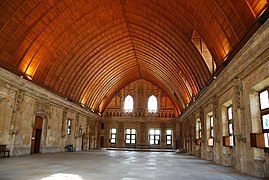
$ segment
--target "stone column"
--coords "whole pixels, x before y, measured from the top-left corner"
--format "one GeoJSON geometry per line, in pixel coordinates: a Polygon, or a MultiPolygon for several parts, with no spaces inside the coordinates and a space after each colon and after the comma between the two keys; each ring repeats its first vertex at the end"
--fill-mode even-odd
{"type": "Polygon", "coordinates": [[[90,130],[90,120],[91,119],[87,118],[86,129],[86,137],[85,137],[87,142],[86,145],[87,143],[86,148],[86,149],[90,150],[91,148],[91,144],[89,144],[93,142],[89,141],[91,137],[90,130]]]}
{"type": "Polygon", "coordinates": [[[160,126],[161,135],[160,140],[160,146],[161,148],[165,148],[166,144],[166,134],[165,127],[165,123],[161,123],[160,126]]]}
{"type": "Polygon", "coordinates": [[[118,122],[118,126],[117,139],[117,144],[116,142],[117,147],[120,147],[121,148],[125,146],[124,139],[125,139],[124,134],[124,122],[118,122]]]}
{"type": "Polygon", "coordinates": [[[148,144],[149,142],[148,143],[147,139],[146,124],[145,123],[141,123],[140,126],[140,142],[137,143],[140,144],[148,144]]]}
{"type": "Polygon", "coordinates": [[[178,120],[175,124],[175,130],[174,134],[175,136],[174,140],[175,148],[177,149],[181,149],[182,148],[181,145],[182,139],[180,127],[180,123],[178,120]]]}
{"type": "Polygon", "coordinates": [[[214,123],[213,127],[214,129],[214,161],[218,164],[222,163],[221,162],[222,146],[223,145],[219,142],[221,142],[222,135],[222,131],[220,127],[222,127],[221,118],[221,108],[219,107],[219,103],[218,98],[215,94],[213,97],[213,111],[214,123]]]}
{"type": "Polygon", "coordinates": [[[205,153],[207,144],[206,141],[207,140],[206,133],[206,125],[204,117],[204,110],[201,106],[200,110],[200,114],[201,130],[201,149],[200,147],[201,151],[201,158],[205,158],[205,153]]]}
{"type": "Polygon", "coordinates": [[[242,95],[243,97],[243,87],[242,82],[240,78],[236,77],[234,80],[234,86],[233,107],[233,124],[234,128],[235,144],[235,148],[233,154],[233,159],[232,164],[236,169],[242,171],[240,172],[245,172],[245,167],[246,161],[245,163],[246,145],[246,125],[244,117],[244,106],[242,95]]]}
{"type": "Polygon", "coordinates": [[[77,113],[76,116],[75,123],[74,132],[75,146],[75,147],[79,147],[80,146],[79,142],[80,143],[78,139],[79,135],[78,137],[79,129],[79,113],[77,113]]]}
{"type": "Polygon", "coordinates": [[[188,130],[188,142],[189,146],[188,148],[190,153],[191,151],[194,155],[195,137],[196,137],[195,134],[195,127],[194,114],[192,113],[188,118],[187,123],[188,121],[187,126],[190,127],[186,130],[188,130]]]}
{"type": "Polygon", "coordinates": [[[9,132],[12,137],[11,147],[10,148],[10,152],[11,156],[15,155],[16,154],[15,151],[16,136],[19,132],[18,120],[21,119],[22,114],[21,107],[22,104],[24,99],[24,91],[20,90],[19,89],[16,93],[15,97],[14,106],[13,110],[12,117],[10,125],[10,129],[9,132]]]}
{"type": "Polygon", "coordinates": [[[65,139],[66,135],[67,123],[67,117],[66,119],[67,114],[67,110],[66,107],[63,111],[62,123],[61,132],[61,148],[63,152],[65,149],[65,145],[66,137],[65,139]]]}

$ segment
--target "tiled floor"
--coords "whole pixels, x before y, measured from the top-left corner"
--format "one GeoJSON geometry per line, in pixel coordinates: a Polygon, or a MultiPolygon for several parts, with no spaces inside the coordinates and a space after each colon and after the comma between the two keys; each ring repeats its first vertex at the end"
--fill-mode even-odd
{"type": "Polygon", "coordinates": [[[86,180],[90,179],[95,180],[103,179],[112,180],[134,180],[138,179],[145,180],[151,180],[155,179],[160,180],[179,180],[184,179],[188,180],[195,179],[203,180],[210,179],[222,180],[245,179],[258,179],[253,177],[247,176],[239,173],[233,169],[215,164],[209,161],[198,159],[196,157],[179,154],[172,152],[146,152],[124,151],[84,151],[82,152],[71,152],[48,154],[38,154],[7,158],[0,158],[0,180],[86,180]]]}

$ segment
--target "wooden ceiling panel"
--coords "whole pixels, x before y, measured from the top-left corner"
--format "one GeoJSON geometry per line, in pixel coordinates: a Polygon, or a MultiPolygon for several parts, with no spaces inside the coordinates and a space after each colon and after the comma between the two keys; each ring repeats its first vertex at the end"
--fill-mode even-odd
{"type": "MultiPolygon", "coordinates": [[[[121,65],[126,61],[126,64],[130,63],[131,64],[136,64],[136,60],[133,57],[133,53],[131,48],[127,49],[120,49],[114,52],[117,54],[113,55],[113,53],[110,58],[108,58],[106,62],[97,62],[95,66],[87,66],[87,68],[83,74],[83,76],[77,78],[81,78],[76,80],[74,80],[71,85],[79,83],[80,86],[83,87],[83,84],[85,86],[89,84],[89,79],[91,80],[91,84],[90,85],[94,86],[92,81],[94,81],[97,76],[98,75],[103,76],[104,73],[105,75],[111,71],[113,72],[115,69],[109,71],[108,67],[113,66],[115,66],[112,68],[114,68],[121,65]],[[115,60],[112,59],[115,58],[115,60]],[[119,50],[119,54],[118,52],[119,50]]],[[[84,88],[80,88],[80,91],[84,91],[84,88]]],[[[121,70],[123,71],[126,69],[124,68],[121,70]]],[[[78,93],[78,97],[80,94],[81,93],[78,93]]],[[[70,92],[71,91],[68,91],[72,94],[74,94],[70,92]]],[[[71,90],[73,89],[68,88],[71,90]]],[[[138,71],[137,68],[136,71],[138,71]]]]}
{"type": "Polygon", "coordinates": [[[142,78],[154,84],[165,91],[180,113],[201,90],[211,78],[209,70],[202,56],[193,43],[192,38],[194,31],[200,35],[207,47],[216,65],[214,72],[222,68],[222,64],[243,40],[249,32],[253,32],[257,19],[268,6],[268,0],[247,0],[243,1],[221,0],[200,0],[178,1],[173,0],[161,1],[139,0],[101,0],[97,1],[83,0],[45,0],[41,1],[33,0],[8,0],[0,2],[0,66],[20,75],[29,75],[33,77],[33,82],[77,103],[83,103],[89,108],[102,112],[116,92],[135,80],[142,78]]]}

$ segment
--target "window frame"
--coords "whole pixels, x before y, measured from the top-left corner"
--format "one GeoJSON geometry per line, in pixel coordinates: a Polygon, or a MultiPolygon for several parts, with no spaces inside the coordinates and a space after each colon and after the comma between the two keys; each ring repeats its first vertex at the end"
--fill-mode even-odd
{"type": "Polygon", "coordinates": [[[227,106],[227,112],[228,126],[228,132],[229,136],[233,136],[234,134],[233,118],[233,107],[231,104],[228,108],[227,106]],[[229,110],[231,107],[231,116],[232,116],[230,119],[229,114],[229,110]],[[232,127],[232,133],[230,130],[230,124],[232,127]]]}
{"type": "Polygon", "coordinates": [[[152,128],[150,129],[149,130],[149,144],[152,145],[160,145],[161,130],[156,128],[152,128]],[[151,135],[151,130],[154,130],[154,133],[152,134],[151,135]],[[151,143],[151,141],[152,139],[154,143],[151,143]],[[155,132],[158,131],[159,131],[159,134],[155,132]],[[153,139],[150,138],[153,137],[153,139]],[[156,143],[157,140],[158,143],[156,143]]]}
{"type": "Polygon", "coordinates": [[[267,97],[269,102],[269,89],[268,87],[259,92],[258,99],[259,97],[259,104],[260,116],[260,120],[263,136],[264,134],[264,144],[265,148],[269,148],[269,128],[267,129],[264,128],[264,126],[263,117],[267,115],[269,116],[269,107],[267,107],[263,109],[262,108],[261,97],[261,93],[265,92],[266,90],[267,92],[267,97]]]}
{"type": "Polygon", "coordinates": [[[196,137],[195,144],[200,146],[201,144],[202,130],[202,124],[200,118],[197,118],[196,121],[196,137]]]}
{"type": "Polygon", "coordinates": [[[166,128],[166,144],[167,146],[171,146],[173,141],[172,136],[173,132],[172,129],[167,129],[166,128]],[[168,134],[167,131],[171,130],[169,131],[171,131],[171,134],[168,134]],[[169,141],[168,138],[168,137],[170,137],[169,141]],[[170,141],[170,143],[167,142],[170,141]]]}
{"type": "Polygon", "coordinates": [[[101,130],[104,130],[105,129],[105,125],[104,122],[101,122],[101,130]]]}
{"type": "Polygon", "coordinates": [[[134,99],[131,95],[127,95],[124,99],[124,108],[123,106],[124,112],[129,113],[133,112],[134,108],[134,99]],[[127,105],[126,99],[129,100],[126,98],[129,98],[130,97],[132,101],[132,109],[126,109],[126,103],[127,105]]]}
{"type": "Polygon", "coordinates": [[[202,123],[199,119],[199,139],[203,138],[202,137],[202,123]]]}
{"type": "Polygon", "coordinates": [[[125,135],[125,144],[130,145],[136,144],[136,129],[134,128],[127,128],[125,132],[126,132],[125,135]],[[127,140],[130,140],[130,143],[127,143],[127,140]],[[129,129],[130,131],[130,133],[126,133],[128,132],[129,129]],[[135,130],[134,134],[133,132],[132,134],[133,130],[135,130]],[[133,139],[134,141],[134,143],[132,143],[132,141],[133,139]],[[130,138],[126,138],[129,136],[130,136],[130,138]],[[133,138],[134,136],[134,139],[133,138]]]}
{"type": "Polygon", "coordinates": [[[212,114],[210,113],[206,116],[208,116],[207,121],[209,120],[209,134],[208,141],[207,143],[209,147],[213,147],[214,145],[214,117],[212,112],[212,114]]]}
{"type": "Polygon", "coordinates": [[[228,136],[223,136],[223,146],[232,147],[236,146],[235,145],[234,131],[233,120],[233,106],[232,104],[226,107],[226,113],[227,119],[226,117],[227,125],[227,130],[228,136]],[[229,109],[231,109],[231,117],[230,119],[229,113],[229,109]],[[232,132],[230,132],[230,124],[232,127],[232,132]]]}
{"type": "Polygon", "coordinates": [[[214,138],[214,118],[212,114],[210,117],[209,115],[209,119],[210,123],[209,122],[210,128],[210,133],[209,137],[212,138],[214,138]]]}
{"type": "Polygon", "coordinates": [[[154,113],[158,112],[158,100],[156,96],[155,95],[151,95],[150,97],[149,95],[147,106],[148,104],[147,111],[149,113],[154,113]],[[152,98],[154,98],[154,102],[156,98],[156,104],[153,106],[156,106],[156,110],[154,109],[149,109],[149,103],[152,98]]]}
{"type": "Polygon", "coordinates": [[[72,121],[73,120],[69,119],[67,121],[67,134],[70,135],[71,135],[72,129],[72,121]]]}
{"type": "Polygon", "coordinates": [[[110,133],[110,144],[116,144],[117,140],[116,142],[117,136],[117,129],[115,128],[111,128],[110,133]],[[112,131],[115,130],[115,133],[112,131]],[[114,136],[115,136],[115,137],[114,138],[114,136]],[[114,141],[113,142],[113,140],[114,140],[114,141]]]}

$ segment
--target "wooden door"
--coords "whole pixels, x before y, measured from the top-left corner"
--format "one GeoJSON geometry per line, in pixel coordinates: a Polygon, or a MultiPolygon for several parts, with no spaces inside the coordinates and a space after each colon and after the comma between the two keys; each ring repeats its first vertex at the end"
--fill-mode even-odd
{"type": "Polygon", "coordinates": [[[35,121],[32,134],[31,147],[31,152],[30,152],[31,154],[35,153],[39,153],[40,151],[40,146],[41,142],[42,132],[43,119],[41,117],[37,116],[35,117],[35,121]]]}
{"type": "Polygon", "coordinates": [[[39,153],[40,151],[40,147],[41,139],[42,129],[36,129],[35,140],[34,153],[39,153]]]}
{"type": "Polygon", "coordinates": [[[81,150],[85,150],[86,142],[86,134],[84,133],[83,132],[81,146],[81,150]]]}
{"type": "Polygon", "coordinates": [[[92,149],[91,148],[91,134],[89,137],[89,141],[88,144],[89,142],[88,150],[92,149]]]}
{"type": "Polygon", "coordinates": [[[100,141],[100,147],[104,147],[104,138],[105,137],[101,136],[100,141]]]}

